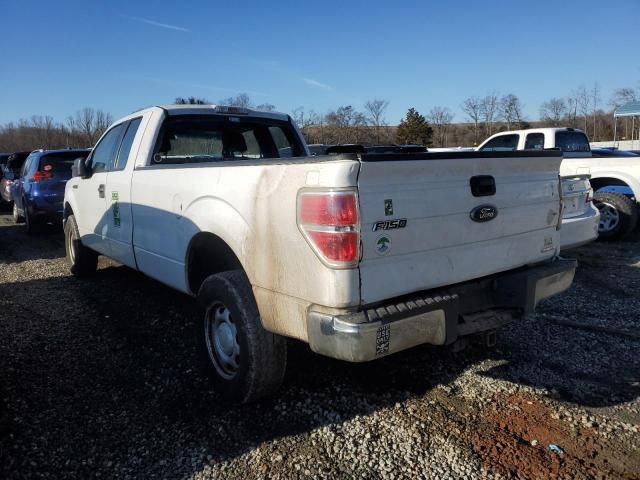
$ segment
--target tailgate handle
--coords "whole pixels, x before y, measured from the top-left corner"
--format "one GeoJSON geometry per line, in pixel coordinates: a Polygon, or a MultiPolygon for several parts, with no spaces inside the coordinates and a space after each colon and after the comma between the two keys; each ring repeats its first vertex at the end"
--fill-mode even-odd
{"type": "Polygon", "coordinates": [[[476,197],[490,196],[495,195],[496,191],[495,179],[491,176],[487,175],[482,175],[478,176],[470,177],[470,184],[472,195],[476,197]]]}

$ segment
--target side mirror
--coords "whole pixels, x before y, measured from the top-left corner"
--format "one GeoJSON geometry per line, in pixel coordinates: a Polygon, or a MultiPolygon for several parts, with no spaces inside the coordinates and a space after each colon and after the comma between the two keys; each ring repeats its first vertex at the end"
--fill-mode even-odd
{"type": "Polygon", "coordinates": [[[72,177],[90,178],[91,174],[91,169],[86,164],[86,158],[81,158],[74,159],[74,163],[72,167],[72,177]]]}

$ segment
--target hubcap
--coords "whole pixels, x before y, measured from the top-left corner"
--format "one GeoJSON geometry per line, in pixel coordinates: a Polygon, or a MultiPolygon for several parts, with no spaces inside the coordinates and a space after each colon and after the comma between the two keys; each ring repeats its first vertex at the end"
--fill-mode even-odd
{"type": "Polygon", "coordinates": [[[224,379],[232,379],[237,373],[239,368],[240,354],[240,348],[237,336],[237,329],[230,312],[222,303],[215,303],[207,312],[205,320],[205,336],[207,349],[209,357],[217,371],[224,379]]]}
{"type": "Polygon", "coordinates": [[[618,210],[612,204],[605,202],[600,202],[595,204],[600,212],[599,232],[610,232],[614,230],[618,225],[620,221],[620,214],[618,210]]]}
{"type": "Polygon", "coordinates": [[[74,241],[73,236],[71,228],[67,228],[66,241],[66,248],[70,258],[71,263],[75,265],[75,260],[76,254],[75,256],[74,241]]]}

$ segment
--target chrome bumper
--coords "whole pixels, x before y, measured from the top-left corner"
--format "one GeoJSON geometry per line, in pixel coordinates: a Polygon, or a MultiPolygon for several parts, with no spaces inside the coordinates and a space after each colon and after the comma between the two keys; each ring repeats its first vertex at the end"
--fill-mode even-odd
{"type": "Polygon", "coordinates": [[[575,260],[559,259],[548,264],[524,268],[474,281],[452,286],[441,292],[426,292],[356,312],[337,314],[329,314],[311,309],[307,316],[308,339],[311,349],[317,353],[335,358],[353,362],[369,361],[422,344],[447,345],[459,337],[497,328],[533,310],[540,301],[564,291],[571,286],[577,265],[575,260]]]}

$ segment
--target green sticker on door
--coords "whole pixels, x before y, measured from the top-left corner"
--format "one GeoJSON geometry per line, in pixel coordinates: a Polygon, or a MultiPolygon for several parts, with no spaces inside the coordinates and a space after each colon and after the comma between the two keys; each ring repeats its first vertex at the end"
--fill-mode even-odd
{"type": "Polygon", "coordinates": [[[112,192],[111,194],[112,202],[113,222],[115,227],[120,227],[120,223],[121,221],[120,217],[119,202],[119,196],[118,192],[112,192]]]}

